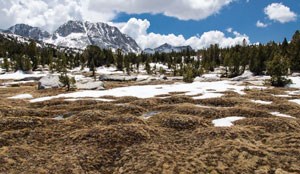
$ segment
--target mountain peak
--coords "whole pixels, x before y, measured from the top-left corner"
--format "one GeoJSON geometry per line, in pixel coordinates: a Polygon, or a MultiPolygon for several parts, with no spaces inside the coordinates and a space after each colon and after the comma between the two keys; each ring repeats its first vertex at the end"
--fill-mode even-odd
{"type": "Polygon", "coordinates": [[[124,34],[116,27],[111,26],[105,23],[97,22],[99,23],[94,23],[86,21],[70,20],[65,23],[59,27],[52,35],[45,31],[44,31],[37,27],[33,27],[29,25],[25,24],[17,24],[1,32],[18,35],[36,40],[41,41],[59,46],[68,47],[72,48],[85,49],[89,45],[95,45],[103,48],[115,50],[117,49],[121,49],[125,52],[140,52],[141,50],[135,41],[130,37],[124,34]]]}
{"type": "Polygon", "coordinates": [[[49,38],[50,36],[50,34],[48,32],[41,29],[37,27],[33,27],[27,24],[17,24],[11,27],[6,30],[4,30],[1,32],[8,33],[18,35],[25,37],[27,37],[32,39],[41,41],[42,40],[45,38],[49,38]]]}
{"type": "Polygon", "coordinates": [[[86,21],[85,22],[81,21],[69,21],[59,27],[53,34],[51,39],[46,42],[48,42],[56,45],[68,47],[72,47],[84,49],[87,45],[94,45],[98,46],[102,48],[111,49],[115,50],[120,48],[126,52],[140,52],[141,50],[135,41],[130,37],[124,34],[117,28],[109,25],[105,23],[97,22],[99,23],[94,23],[86,21]]]}
{"type": "Polygon", "coordinates": [[[150,54],[154,54],[155,52],[162,53],[180,52],[184,51],[185,50],[191,50],[193,49],[189,46],[173,46],[167,43],[164,44],[156,48],[152,49],[148,48],[144,50],[145,53],[150,54]]]}

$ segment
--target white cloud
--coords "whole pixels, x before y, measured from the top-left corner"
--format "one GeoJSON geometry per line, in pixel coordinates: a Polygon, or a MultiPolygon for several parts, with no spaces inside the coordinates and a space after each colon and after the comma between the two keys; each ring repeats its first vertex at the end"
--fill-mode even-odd
{"type": "Polygon", "coordinates": [[[294,21],[297,19],[297,14],[290,10],[290,8],[286,6],[281,3],[273,3],[265,7],[264,11],[265,13],[271,21],[272,20],[277,21],[281,23],[285,23],[289,22],[294,21]]]}
{"type": "Polygon", "coordinates": [[[139,14],[144,13],[159,14],[163,14],[167,16],[174,17],[183,20],[199,20],[207,18],[207,17],[217,13],[225,6],[229,5],[229,4],[235,0],[173,0],[130,0],[131,1],[125,0],[113,0],[109,1],[105,0],[100,0],[94,1],[90,0],[89,6],[89,10],[100,11],[107,13],[113,13],[124,12],[130,14],[139,14]]]}
{"type": "Polygon", "coordinates": [[[81,6],[79,1],[65,0],[61,0],[58,4],[58,0],[51,1],[49,0],[13,0],[9,1],[1,0],[0,3],[0,7],[3,7],[0,11],[1,18],[0,23],[0,28],[7,28],[17,23],[23,23],[44,28],[51,31],[55,29],[58,26],[70,19],[77,19],[82,20],[82,15],[81,6]]]}
{"type": "Polygon", "coordinates": [[[228,28],[225,30],[229,33],[232,33],[233,29],[234,28],[228,28]]]}
{"type": "Polygon", "coordinates": [[[268,27],[268,24],[266,24],[262,22],[259,20],[258,20],[256,24],[256,26],[260,28],[264,28],[268,27]]]}
{"type": "Polygon", "coordinates": [[[249,37],[244,34],[240,34],[239,32],[231,30],[234,36],[235,37],[226,37],[224,33],[220,31],[209,31],[204,33],[200,36],[194,36],[190,38],[186,39],[181,35],[177,35],[172,34],[164,35],[153,33],[148,33],[147,31],[150,26],[150,22],[146,19],[144,20],[132,18],[125,24],[119,25],[120,30],[125,33],[132,37],[143,49],[148,48],[154,48],[159,46],[165,43],[168,43],[175,46],[190,45],[195,49],[206,48],[213,44],[218,44],[222,47],[226,47],[233,46],[238,44],[242,44],[243,40],[246,39],[247,43],[250,43],[249,37]]]}
{"type": "Polygon", "coordinates": [[[8,0],[0,0],[0,28],[7,28],[17,23],[23,23],[44,28],[51,31],[68,20],[87,20],[93,22],[107,22],[111,21],[121,12],[132,14],[140,14],[144,13],[157,14],[162,14],[168,16],[174,17],[181,20],[201,20],[218,13],[223,7],[228,5],[236,0],[162,0],[114,0],[109,1],[105,0],[8,0]]]}

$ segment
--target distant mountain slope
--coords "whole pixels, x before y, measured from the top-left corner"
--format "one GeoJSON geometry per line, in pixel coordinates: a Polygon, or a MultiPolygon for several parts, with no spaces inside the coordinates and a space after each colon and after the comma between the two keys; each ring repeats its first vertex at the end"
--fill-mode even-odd
{"type": "Polygon", "coordinates": [[[68,47],[72,48],[85,49],[89,45],[95,45],[103,48],[115,50],[117,49],[121,49],[125,52],[140,52],[141,50],[135,41],[130,37],[120,32],[121,31],[117,28],[104,23],[96,23],[77,21],[68,21],[68,22],[60,26],[52,35],[47,32],[42,30],[37,27],[33,27],[25,24],[18,24],[7,29],[1,32],[8,33],[18,35],[36,40],[41,41],[52,44],[57,46],[68,47]]]}
{"type": "Polygon", "coordinates": [[[46,31],[44,31],[37,27],[33,27],[25,24],[17,24],[11,27],[6,30],[4,30],[1,32],[8,33],[18,35],[32,39],[36,40],[41,41],[47,38],[50,38],[51,35],[46,31]]]}
{"type": "Polygon", "coordinates": [[[189,46],[173,46],[169,44],[166,43],[154,49],[148,48],[144,50],[145,53],[150,54],[154,54],[155,52],[164,53],[179,52],[181,52],[185,50],[194,50],[189,46]]]}

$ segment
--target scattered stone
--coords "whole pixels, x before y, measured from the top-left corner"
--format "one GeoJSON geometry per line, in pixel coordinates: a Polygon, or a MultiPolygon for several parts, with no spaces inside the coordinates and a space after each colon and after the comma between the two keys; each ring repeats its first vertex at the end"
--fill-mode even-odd
{"type": "Polygon", "coordinates": [[[38,87],[39,90],[44,89],[59,88],[63,86],[64,85],[60,82],[59,77],[60,76],[54,75],[48,75],[44,77],[43,77],[39,80],[38,87]]]}
{"type": "Polygon", "coordinates": [[[137,79],[137,77],[136,76],[132,76],[116,75],[106,75],[102,74],[104,75],[100,75],[99,80],[102,81],[136,81],[137,79]]]}
{"type": "Polygon", "coordinates": [[[80,90],[102,90],[106,89],[104,87],[104,83],[101,81],[90,81],[86,80],[84,81],[80,81],[76,83],[76,88],[80,90]]]}
{"type": "Polygon", "coordinates": [[[209,82],[220,81],[221,79],[219,74],[205,74],[199,77],[196,77],[194,80],[194,82],[209,82]]]}
{"type": "Polygon", "coordinates": [[[245,71],[242,75],[232,78],[231,81],[241,81],[249,79],[253,77],[254,76],[252,72],[248,71],[245,71]]]}

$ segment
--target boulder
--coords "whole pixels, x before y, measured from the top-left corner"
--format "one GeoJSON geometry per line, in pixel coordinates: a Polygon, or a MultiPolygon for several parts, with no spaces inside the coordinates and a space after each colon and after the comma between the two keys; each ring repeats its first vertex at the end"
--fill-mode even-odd
{"type": "Polygon", "coordinates": [[[64,85],[60,82],[59,77],[58,75],[48,75],[44,77],[43,77],[39,80],[38,87],[39,91],[41,89],[48,89],[55,88],[59,88],[63,86],[64,85]]]}
{"type": "Polygon", "coordinates": [[[198,77],[197,76],[194,80],[194,82],[207,82],[220,81],[221,79],[219,74],[203,74],[202,76],[198,77]]]}
{"type": "Polygon", "coordinates": [[[172,77],[168,77],[168,80],[175,81],[182,81],[183,80],[183,76],[174,76],[172,77]]]}
{"type": "Polygon", "coordinates": [[[76,88],[80,90],[102,90],[106,89],[104,87],[104,83],[101,81],[91,81],[85,80],[87,81],[80,81],[76,83],[76,88]]]}
{"type": "Polygon", "coordinates": [[[102,81],[136,81],[137,79],[137,77],[136,76],[132,76],[116,75],[106,75],[102,74],[104,75],[100,75],[99,80],[102,81]]]}
{"type": "Polygon", "coordinates": [[[159,78],[161,80],[168,80],[167,76],[163,75],[160,75],[159,78]]]}
{"type": "Polygon", "coordinates": [[[249,80],[250,78],[254,77],[253,73],[249,71],[245,71],[242,75],[232,78],[231,81],[240,81],[249,80]]]}

